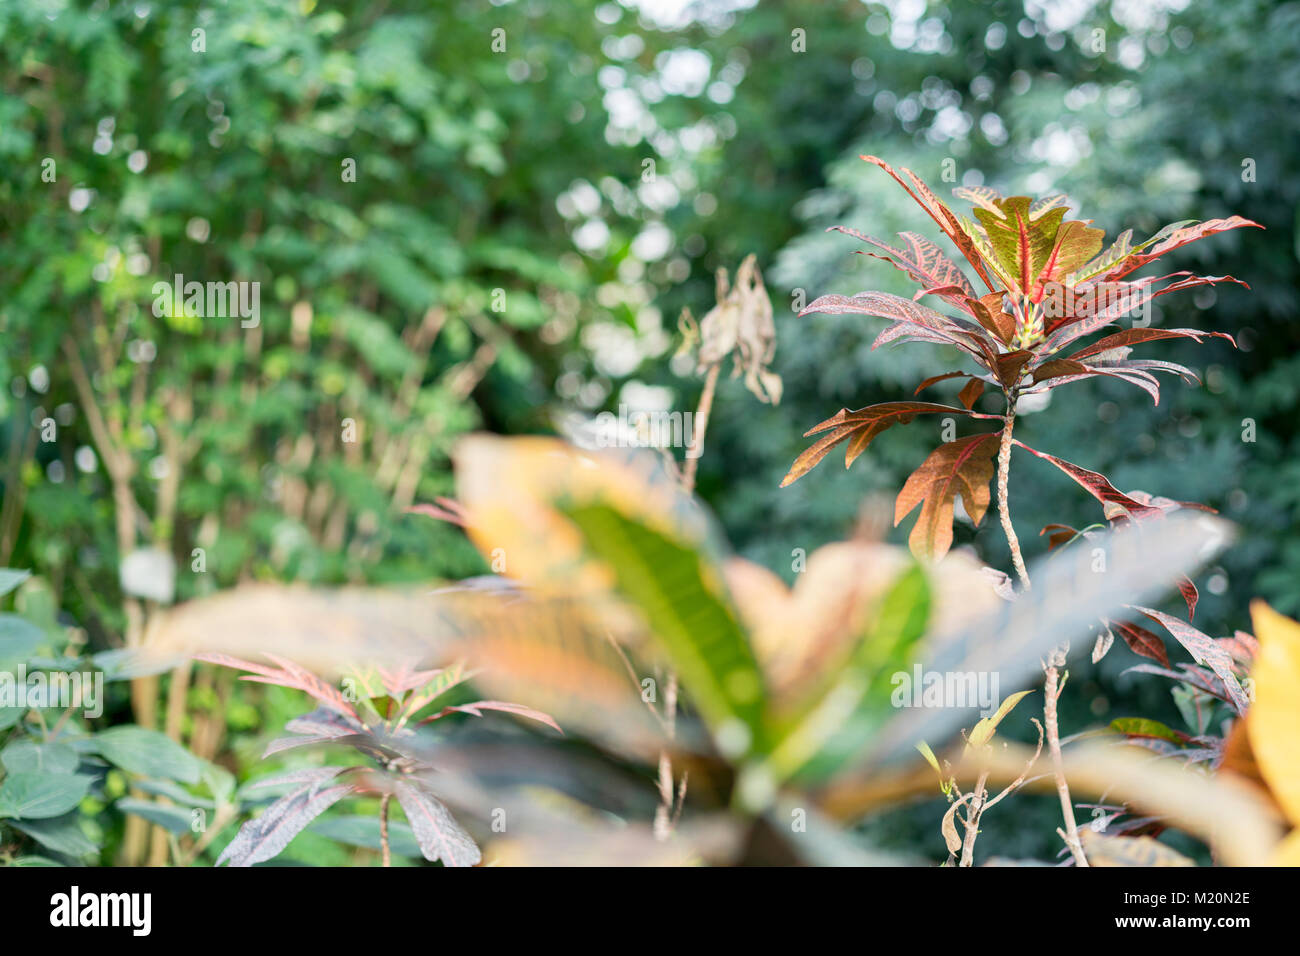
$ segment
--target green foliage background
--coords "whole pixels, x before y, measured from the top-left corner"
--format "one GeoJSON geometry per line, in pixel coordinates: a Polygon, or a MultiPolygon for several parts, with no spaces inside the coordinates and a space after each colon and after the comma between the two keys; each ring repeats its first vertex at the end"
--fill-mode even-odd
{"type": "MultiPolygon", "coordinates": [[[[409,581],[474,574],[482,565],[457,532],[401,510],[451,490],[448,450],[467,430],[549,431],[571,411],[589,416],[662,387],[668,408],[692,409],[699,383],[670,358],[677,312],[711,305],[714,272],[756,252],[776,308],[782,405],[758,407],[735,381],[721,385],[698,485],[740,550],[789,578],[791,553],[847,535],[866,501],[888,500],[938,437],[924,421],[889,433],[848,474],[826,466],[783,492],[776,489],[807,428],[839,408],[906,398],[920,379],[957,361],[932,346],[870,352],[876,328],[854,317],[794,317],[795,298],[875,288],[908,293],[889,269],[825,226],[843,223],[882,237],[927,225],[903,192],[856,156],[870,151],[940,187],[983,181],[1009,192],[1067,191],[1080,218],[1146,235],[1172,220],[1242,214],[1268,227],[1210,238],[1168,263],[1250,282],[1161,300],[1157,323],[1231,331],[1242,346],[1172,344],[1161,353],[1203,372],[1203,389],[1168,383],[1158,409],[1123,383],[1075,383],[1021,423],[1018,438],[1108,475],[1117,487],[1209,503],[1241,526],[1240,540],[1205,577],[1196,623],[1214,635],[1247,626],[1246,601],[1260,595],[1288,614],[1300,611],[1300,333],[1297,321],[1300,106],[1300,3],[1259,0],[1081,4],[1078,15],[1035,1],[702,3],[672,18],[661,4],[444,1],[391,3],[240,0],[208,4],[3,0],[0,4],[0,442],[6,448],[0,565],[33,569],[92,651],[120,646],[131,626],[118,575],[126,551],[151,544],[174,555],[179,600],[248,579],[409,581]],[[233,319],[154,316],[151,287],[179,273],[190,279],[261,283],[261,327],[250,331],[233,319]],[[116,493],[97,417],[119,453],[133,505],[116,493]],[[360,424],[359,442],[340,440],[344,419],[360,424]],[[57,436],[40,441],[41,422],[53,418],[57,436]],[[194,574],[194,548],[204,548],[206,571],[194,574]]],[[[1022,540],[1052,520],[1081,526],[1101,519],[1095,503],[1043,462],[1019,460],[1010,489],[1022,540]]],[[[1121,706],[1170,715],[1166,689],[1120,681],[1116,654],[1078,682],[1075,721],[1109,717],[1121,706]]],[[[261,718],[231,689],[195,689],[194,707],[225,709],[224,759],[239,771],[261,718]]],[[[1008,565],[1000,531],[992,521],[957,533],[992,565],[1008,565]]],[[[130,719],[120,694],[111,720],[130,719]]]]}

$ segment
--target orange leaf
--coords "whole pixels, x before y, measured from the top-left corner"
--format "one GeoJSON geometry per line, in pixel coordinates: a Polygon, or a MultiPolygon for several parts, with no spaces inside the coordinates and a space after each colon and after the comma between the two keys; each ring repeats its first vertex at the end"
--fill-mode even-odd
{"type": "Polygon", "coordinates": [[[975,525],[980,522],[990,502],[990,483],[994,473],[993,456],[997,448],[997,433],[986,433],[956,440],[940,446],[910,476],[896,499],[895,525],[920,504],[922,509],[909,538],[909,547],[919,557],[936,560],[947,554],[953,539],[952,525],[955,495],[961,494],[965,508],[975,525]]]}

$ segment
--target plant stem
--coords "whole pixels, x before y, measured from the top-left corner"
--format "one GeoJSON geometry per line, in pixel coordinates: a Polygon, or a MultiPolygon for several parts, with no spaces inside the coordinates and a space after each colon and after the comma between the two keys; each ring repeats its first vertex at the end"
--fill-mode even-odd
{"type": "Polygon", "coordinates": [[[1059,669],[1065,662],[1065,649],[1057,647],[1053,652],[1046,669],[1045,694],[1045,725],[1057,788],[1065,824],[1064,840],[1077,866],[1085,867],[1089,866],[1080,841],[1067,781],[1065,776],[1061,751],[1057,715],[1057,702],[1060,694],[1059,669]]]}
{"type": "Polygon", "coordinates": [[[982,814],[987,796],[986,785],[989,774],[987,770],[981,772],[976,784],[967,813],[966,830],[959,867],[972,867],[974,858],[973,852],[979,829],[979,820],[982,814]]]}
{"type": "Polygon", "coordinates": [[[1008,402],[1002,431],[998,457],[997,486],[997,497],[1001,524],[1009,546],[1014,567],[1019,578],[1023,590],[1028,591],[1031,585],[1017,536],[1009,514],[1008,486],[1013,430],[1015,418],[1015,403],[1016,397],[1013,391],[1008,397],[1008,402]]]}
{"type": "Polygon", "coordinates": [[[683,468],[682,484],[688,493],[693,493],[695,485],[698,460],[701,454],[717,383],[721,366],[720,362],[711,365],[706,375],[704,387],[695,414],[693,433],[683,468]]]}
{"type": "MultiPolygon", "coordinates": [[[[682,473],[682,486],[689,495],[694,491],[698,463],[716,390],[721,364],[717,362],[708,368],[702,393],[695,412],[693,432],[682,473]]],[[[674,777],[670,753],[666,748],[660,751],[658,769],[658,784],[661,801],[656,811],[653,830],[657,840],[667,840],[675,824],[674,801],[674,777]]],[[[675,734],[678,687],[678,679],[675,671],[669,671],[665,689],[663,722],[668,740],[673,741],[675,734]]],[[[684,777],[677,791],[677,813],[679,814],[685,797],[686,781],[684,777]]]]}
{"type": "MultiPolygon", "coordinates": [[[[1047,738],[1052,759],[1055,780],[1061,804],[1065,830],[1062,835],[1077,865],[1087,867],[1088,863],[1080,842],[1067,780],[1065,776],[1060,744],[1057,705],[1060,693],[1059,668],[1065,665],[1066,647],[1056,647],[1045,665],[1045,696],[1044,713],[1047,738]]],[[[998,456],[997,493],[1001,523],[1009,545],[1014,566],[1024,591],[1030,590],[1031,585],[1017,536],[1009,515],[1008,483],[1015,412],[1016,395],[1014,390],[1007,395],[1008,401],[998,456]]]]}
{"type": "Polygon", "coordinates": [[[391,867],[391,862],[389,832],[389,807],[391,798],[391,794],[385,794],[381,797],[380,816],[380,826],[382,861],[382,867],[391,867]]]}

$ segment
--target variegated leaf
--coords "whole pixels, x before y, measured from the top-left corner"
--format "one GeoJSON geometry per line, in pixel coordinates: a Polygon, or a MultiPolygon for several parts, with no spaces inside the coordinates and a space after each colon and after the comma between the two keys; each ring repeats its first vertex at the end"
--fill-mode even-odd
{"type": "Polygon", "coordinates": [[[993,457],[998,447],[998,433],[985,433],[942,444],[910,475],[895,502],[895,526],[920,504],[921,510],[909,538],[909,547],[919,557],[936,560],[947,554],[953,539],[952,527],[955,495],[961,494],[965,509],[974,524],[978,525],[987,509],[991,496],[989,485],[994,473],[993,457]]]}

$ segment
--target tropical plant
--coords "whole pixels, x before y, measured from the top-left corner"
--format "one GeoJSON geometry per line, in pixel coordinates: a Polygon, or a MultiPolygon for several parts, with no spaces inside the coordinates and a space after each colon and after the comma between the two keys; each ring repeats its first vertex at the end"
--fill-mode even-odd
{"type": "MultiPolygon", "coordinates": [[[[848,817],[898,797],[899,764],[922,738],[943,744],[962,724],[961,708],[899,708],[890,700],[895,677],[920,663],[929,672],[998,672],[1006,682],[1027,681],[1052,643],[1087,629],[1099,614],[1159,595],[1174,573],[1189,571],[1214,532],[1178,514],[1142,534],[1121,527],[1105,537],[1115,574],[1093,575],[1087,553],[1073,548],[1054,554],[1037,569],[1045,590],[1013,602],[1000,599],[976,562],[952,554],[939,574],[924,570],[902,549],[866,541],[841,542],[813,553],[793,590],[761,566],[730,556],[704,513],[652,453],[588,453],[548,438],[502,439],[483,436],[465,441],[457,452],[459,506],[435,509],[457,518],[483,554],[496,560],[511,579],[488,578],[429,594],[406,606],[375,599],[334,604],[328,628],[318,628],[320,595],[276,587],[274,617],[288,624],[253,636],[267,648],[342,660],[409,648],[402,621],[420,622],[428,657],[468,657],[480,688],[556,715],[556,721],[620,761],[651,766],[665,748],[692,781],[696,824],[715,819],[723,807],[731,826],[763,820],[785,834],[791,807],[848,817]],[[680,674],[684,712],[670,737],[656,691],[663,673],[680,674]]],[[[155,636],[155,651],[173,653],[184,646],[206,648],[205,660],[248,639],[226,614],[248,604],[236,595],[192,601],[192,613],[169,612],[155,636]]],[[[787,843],[794,857],[817,861],[825,851],[798,831],[787,843]]],[[[983,759],[996,720],[973,725],[970,737],[983,759]]],[[[675,831],[672,846],[694,848],[695,831],[675,831]]],[[[559,775],[571,756],[557,755],[548,772],[559,775]]],[[[854,842],[837,835],[830,842],[851,854],[854,842]]],[[[742,859],[747,851],[733,846],[720,860],[742,859]]],[[[968,770],[958,753],[948,761],[964,775],[968,770]]],[[[296,796],[306,813],[311,790],[296,796]]],[[[464,773],[481,777],[483,770],[467,763],[464,773]]],[[[539,834],[511,834],[517,844],[539,834]]]]}
{"type": "Polygon", "coordinates": [[[1030,586],[1022,554],[1008,510],[1007,485],[1013,443],[1056,466],[1112,511],[1138,521],[1163,512],[1115,489],[1103,476],[1015,441],[1013,431],[1018,399],[1090,377],[1108,376],[1139,386],[1158,402],[1160,389],[1153,372],[1170,372],[1196,381],[1193,371],[1170,362],[1130,357],[1133,346],[1160,339],[1221,337],[1233,341],[1225,332],[1131,327],[1064,355],[1069,345],[1101,330],[1169,292],[1223,282],[1246,284],[1230,276],[1197,276],[1184,272],[1126,280],[1134,271],[1199,238],[1258,223],[1239,217],[1172,224],[1137,245],[1127,229],[1103,252],[1104,232],[1084,220],[1066,220],[1067,196],[1004,197],[989,187],[958,187],[953,194],[974,203],[974,220],[954,213],[909,168],[896,171],[874,155],[862,158],[888,172],[927,213],[970,265],[987,292],[980,295],[968,276],[933,242],[916,233],[903,233],[898,247],[846,227],[835,228],[878,249],[865,254],[891,263],[921,285],[913,300],[882,292],[820,296],[799,313],[860,314],[891,320],[872,345],[916,341],[955,346],[979,367],[979,371],[952,371],[926,378],[915,391],[952,379],[965,379],[957,406],[918,402],[894,402],[842,410],[805,433],[822,436],[795,460],[781,485],[787,486],[811,470],[836,446],[846,443],[845,464],[849,468],[880,432],[926,413],[1000,421],[1000,429],[945,441],[914,471],[895,500],[895,525],[921,506],[908,542],[916,555],[941,558],[952,545],[954,500],[960,493],[967,514],[978,525],[990,504],[995,454],[999,511],[1021,585],[1030,586]],[[974,405],[989,385],[1002,392],[1006,410],[998,416],[975,412],[974,405]],[[919,302],[929,295],[962,314],[949,316],[919,302]]]}
{"type": "Polygon", "coordinates": [[[216,862],[246,867],[275,858],[303,830],[337,802],[350,796],[379,795],[379,822],[383,865],[390,865],[389,811],[392,798],[396,796],[424,858],[448,866],[472,866],[482,859],[478,846],[437,796],[428,774],[434,769],[412,744],[417,743],[416,727],[433,723],[455,712],[481,717],[487,711],[500,711],[535,720],[560,730],[548,715],[522,705],[490,700],[445,705],[435,712],[426,713],[436,700],[473,676],[462,664],[426,671],[410,667],[355,674],[341,690],[294,662],[268,653],[269,666],[215,653],[200,655],[203,661],[249,671],[244,680],[302,690],[318,702],[319,707],[285,725],[290,734],[268,743],[263,758],[298,747],[324,745],[348,747],[368,760],[366,764],[298,769],[257,780],[245,790],[261,790],[289,785],[290,790],[244,825],[216,862]]]}

